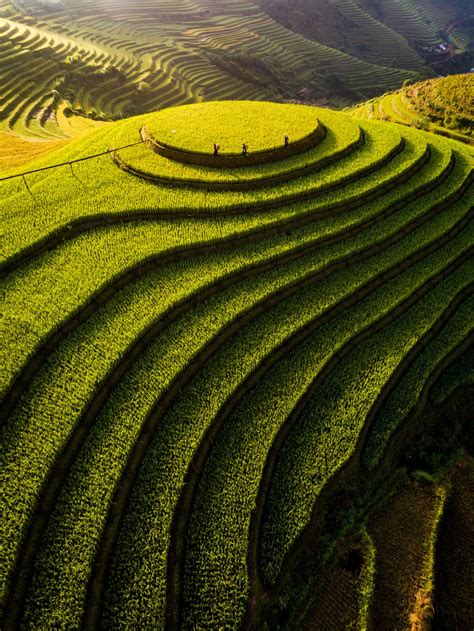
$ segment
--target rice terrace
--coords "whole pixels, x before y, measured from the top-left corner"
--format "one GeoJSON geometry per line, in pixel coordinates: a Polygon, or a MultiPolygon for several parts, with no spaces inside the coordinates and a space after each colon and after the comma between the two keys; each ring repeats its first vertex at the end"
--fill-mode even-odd
{"type": "Polygon", "coordinates": [[[474,423],[473,281],[474,203],[474,14],[470,1],[459,0],[0,0],[0,172],[2,321],[1,440],[1,630],[140,630],[471,631],[474,627],[474,423]]]}

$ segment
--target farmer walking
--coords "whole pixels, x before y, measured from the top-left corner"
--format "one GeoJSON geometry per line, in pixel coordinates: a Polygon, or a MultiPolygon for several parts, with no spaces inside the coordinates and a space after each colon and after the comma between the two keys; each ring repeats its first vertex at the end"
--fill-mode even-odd
{"type": "Polygon", "coordinates": [[[242,156],[246,157],[248,154],[248,148],[247,144],[243,143],[242,148],[242,156]]]}
{"type": "Polygon", "coordinates": [[[285,148],[288,148],[289,144],[289,137],[290,136],[286,135],[284,137],[284,144],[285,148]]]}
{"type": "Polygon", "coordinates": [[[218,157],[219,153],[220,145],[221,144],[215,143],[213,145],[214,150],[213,155],[213,157],[218,157]]]}

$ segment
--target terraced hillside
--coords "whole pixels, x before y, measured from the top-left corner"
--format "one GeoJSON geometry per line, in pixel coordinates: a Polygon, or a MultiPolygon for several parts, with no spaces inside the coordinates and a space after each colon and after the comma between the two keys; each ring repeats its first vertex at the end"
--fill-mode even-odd
{"type": "MultiPolygon", "coordinates": [[[[0,130],[47,139],[76,135],[96,120],[121,118],[178,104],[223,99],[313,100],[346,105],[398,88],[404,81],[432,75],[424,60],[401,31],[376,19],[352,0],[331,0],[323,11],[315,7],[302,15],[298,2],[283,3],[291,12],[291,24],[281,23],[272,3],[261,3],[251,0],[188,0],[184,2],[143,0],[133,3],[105,0],[14,0],[0,0],[0,130]],[[300,33],[297,19],[319,26],[316,34],[300,33]]],[[[442,40],[432,27],[422,41],[432,43],[442,40]]],[[[463,50],[473,40],[466,35],[463,50]]]]}
{"type": "Polygon", "coordinates": [[[474,74],[462,74],[433,79],[407,86],[401,89],[370,100],[357,106],[350,110],[357,119],[382,119],[431,131],[470,144],[474,144],[474,74]]]}
{"type": "MultiPolygon", "coordinates": [[[[262,628],[290,624],[302,606],[334,541],[358,519],[358,510],[382,495],[405,450],[423,435],[431,412],[457,403],[458,436],[462,435],[473,372],[467,357],[472,329],[473,154],[469,147],[426,132],[307,106],[223,102],[188,106],[118,121],[73,141],[35,164],[38,171],[1,181],[0,205],[5,236],[2,260],[3,319],[1,496],[3,561],[1,567],[2,629],[84,628],[95,629],[262,628]],[[212,143],[220,143],[220,156],[212,157],[212,143]],[[240,155],[242,142],[248,144],[249,156],[240,155]]],[[[377,569],[387,560],[377,556],[376,524],[369,522],[369,533],[359,546],[372,565],[358,573],[366,596],[349,600],[360,622],[374,614],[377,569]]]]}

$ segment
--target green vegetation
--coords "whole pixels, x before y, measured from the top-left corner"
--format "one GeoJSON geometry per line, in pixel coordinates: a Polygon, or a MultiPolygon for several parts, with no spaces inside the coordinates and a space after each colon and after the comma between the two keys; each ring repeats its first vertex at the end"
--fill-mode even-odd
{"type": "MultiPolygon", "coordinates": [[[[3,563],[0,581],[5,627],[42,628],[238,628],[246,615],[259,629],[294,611],[314,588],[293,583],[288,572],[330,482],[350,467],[375,482],[395,438],[433,392],[460,390],[469,382],[464,360],[472,310],[472,153],[466,145],[420,131],[319,108],[246,102],[190,105],[107,124],[36,160],[30,168],[64,164],[19,178],[1,181],[0,209],[6,238],[2,262],[3,317],[1,498],[3,563]],[[144,124],[156,140],[193,154],[209,151],[208,141],[219,141],[224,151],[247,141],[251,150],[269,151],[265,164],[231,169],[181,163],[156,154],[146,142],[118,150],[116,162],[108,154],[78,162],[74,160],[138,142],[144,124]],[[293,143],[319,128],[327,131],[315,145],[287,158],[270,162],[271,151],[288,132],[293,143]]],[[[357,585],[335,570],[334,577],[353,591],[358,629],[372,617],[379,548],[369,528],[360,545],[368,562],[357,585]]]]}
{"type": "Polygon", "coordinates": [[[351,110],[356,119],[382,119],[431,131],[470,144],[474,144],[473,130],[474,126],[474,114],[472,104],[472,94],[474,90],[474,76],[470,74],[461,74],[430,80],[405,87],[357,106],[351,110]]]}
{"type": "Polygon", "coordinates": [[[311,134],[319,124],[316,117],[311,121],[307,108],[256,102],[252,106],[253,116],[249,118],[246,107],[240,102],[214,102],[185,107],[179,110],[179,118],[174,108],[167,109],[147,127],[159,142],[185,151],[212,153],[212,142],[221,143],[221,153],[240,153],[243,141],[249,144],[249,152],[270,150],[282,146],[285,133],[295,142],[311,134]],[[225,127],[219,123],[225,116],[233,123],[225,127]],[[199,118],[199,126],[196,125],[196,118],[199,118]]]}
{"type": "Polygon", "coordinates": [[[184,1],[166,0],[159,3],[147,0],[132,4],[102,0],[66,0],[62,3],[39,0],[0,0],[0,83],[2,87],[0,130],[12,132],[26,138],[48,141],[77,136],[107,121],[177,105],[229,99],[303,100],[340,106],[352,104],[397,88],[405,81],[419,80],[434,75],[428,66],[452,72],[458,67],[470,68],[468,57],[473,38],[468,23],[469,9],[459,0],[441,5],[424,0],[390,0],[380,4],[362,0],[328,0],[324,6],[304,0],[289,4],[273,0],[184,1]],[[449,52],[438,57],[423,50],[443,43],[450,45],[449,52]]]}
{"type": "Polygon", "coordinates": [[[371,516],[368,525],[368,530],[378,555],[376,562],[377,571],[375,575],[371,621],[381,629],[388,625],[395,630],[403,630],[409,628],[422,628],[430,623],[433,614],[434,554],[439,523],[446,506],[447,488],[444,480],[445,486],[428,482],[423,485],[404,479],[395,493],[371,516]],[[391,602],[390,612],[386,605],[387,601],[391,602]],[[393,547],[397,547],[397,554],[392,553],[393,547]]]}

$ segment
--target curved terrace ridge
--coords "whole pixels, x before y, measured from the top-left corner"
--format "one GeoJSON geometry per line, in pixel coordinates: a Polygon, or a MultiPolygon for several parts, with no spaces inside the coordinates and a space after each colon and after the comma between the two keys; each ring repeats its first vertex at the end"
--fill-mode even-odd
{"type": "MultiPolygon", "coordinates": [[[[38,629],[59,620],[81,629],[122,628],[276,628],[312,600],[314,578],[328,563],[323,551],[337,545],[347,518],[356,520],[350,539],[357,542],[362,518],[379,500],[369,490],[393,481],[404,451],[425,431],[430,389],[450,370],[443,388],[464,397],[468,381],[463,357],[469,344],[474,226],[472,152],[458,142],[380,121],[355,121],[347,114],[314,107],[243,102],[189,105],[112,123],[54,152],[55,170],[35,162],[24,183],[3,182],[0,210],[5,210],[8,240],[0,270],[6,315],[1,454],[4,563],[0,574],[3,625],[7,631],[29,625],[38,629]],[[241,142],[248,145],[248,156],[228,153],[241,142]],[[212,155],[213,141],[223,150],[212,155]]],[[[363,578],[365,590],[378,567],[377,549],[363,578]]]]}

